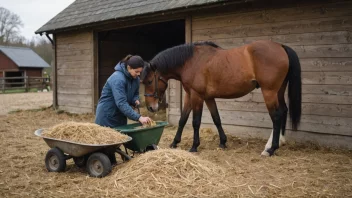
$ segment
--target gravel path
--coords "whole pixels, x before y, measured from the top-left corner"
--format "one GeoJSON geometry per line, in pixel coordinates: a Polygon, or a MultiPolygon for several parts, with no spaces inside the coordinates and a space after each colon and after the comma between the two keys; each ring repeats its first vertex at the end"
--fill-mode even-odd
{"type": "Polygon", "coordinates": [[[35,109],[52,105],[52,101],[53,93],[51,92],[37,92],[35,93],[26,93],[4,94],[0,94],[0,115],[6,115],[8,112],[21,109],[23,110],[28,109],[35,109]]]}

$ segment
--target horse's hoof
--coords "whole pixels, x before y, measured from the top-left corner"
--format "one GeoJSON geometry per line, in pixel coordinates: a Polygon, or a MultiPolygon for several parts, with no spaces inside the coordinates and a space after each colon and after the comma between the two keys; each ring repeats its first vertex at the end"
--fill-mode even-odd
{"type": "Polygon", "coordinates": [[[227,148],[226,144],[219,144],[219,148],[222,149],[226,149],[227,148]]]}
{"type": "Polygon", "coordinates": [[[265,149],[261,154],[262,157],[270,157],[270,155],[265,149]]]}
{"type": "Polygon", "coordinates": [[[269,157],[273,155],[274,153],[275,152],[270,150],[272,149],[267,149],[269,150],[264,150],[261,154],[261,156],[265,157],[269,157]]]}
{"type": "Polygon", "coordinates": [[[172,148],[177,148],[177,144],[173,143],[172,144],[171,143],[169,147],[172,148]]]}
{"type": "Polygon", "coordinates": [[[192,148],[188,151],[191,152],[197,152],[197,148],[192,148]]]}

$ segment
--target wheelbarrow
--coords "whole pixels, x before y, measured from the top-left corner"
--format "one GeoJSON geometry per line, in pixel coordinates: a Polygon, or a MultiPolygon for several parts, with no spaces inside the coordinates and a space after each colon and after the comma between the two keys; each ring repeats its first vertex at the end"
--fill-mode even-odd
{"type": "Polygon", "coordinates": [[[108,151],[115,150],[125,160],[132,159],[128,155],[119,149],[121,145],[132,140],[131,136],[124,142],[113,144],[86,144],[51,138],[46,137],[42,136],[43,129],[39,129],[35,131],[35,135],[40,137],[44,139],[44,140],[51,149],[47,153],[45,159],[45,163],[46,167],[49,172],[61,172],[65,171],[66,165],[66,160],[73,158],[74,162],[78,167],[82,167],[86,166],[87,171],[91,177],[103,177],[109,174],[112,169],[112,165],[110,160],[108,156],[108,151]]]}
{"type": "Polygon", "coordinates": [[[90,176],[95,177],[103,177],[109,174],[112,168],[111,161],[108,156],[108,155],[112,150],[119,154],[124,161],[127,161],[131,159],[126,149],[132,150],[134,152],[146,152],[146,151],[158,149],[158,146],[164,127],[169,123],[165,122],[156,122],[156,127],[140,128],[142,125],[140,123],[125,125],[114,129],[129,136],[128,140],[124,142],[113,144],[86,144],[46,137],[42,136],[43,129],[36,130],[34,134],[44,139],[44,140],[51,149],[46,153],[45,162],[46,167],[49,172],[64,172],[66,167],[66,160],[73,158],[74,163],[79,167],[84,167],[85,165],[90,176]],[[120,145],[124,145],[126,152],[124,152],[120,149],[120,145]]]}
{"type": "Polygon", "coordinates": [[[127,142],[123,143],[124,147],[126,148],[124,152],[128,154],[127,149],[128,149],[134,152],[142,153],[150,150],[154,150],[158,149],[158,145],[162,135],[164,128],[168,123],[166,122],[156,122],[156,126],[151,127],[141,128],[142,125],[139,123],[130,124],[114,128],[116,130],[122,133],[131,137],[132,141],[127,142]]]}

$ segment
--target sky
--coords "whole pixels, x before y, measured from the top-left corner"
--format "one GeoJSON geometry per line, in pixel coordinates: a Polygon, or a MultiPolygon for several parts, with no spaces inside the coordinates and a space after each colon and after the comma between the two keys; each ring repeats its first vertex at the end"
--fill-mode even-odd
{"type": "Polygon", "coordinates": [[[36,36],[34,32],[63,10],[76,0],[0,0],[0,7],[3,7],[20,16],[21,19],[24,25],[21,29],[21,35],[25,37],[29,40],[34,36],[36,36]]]}

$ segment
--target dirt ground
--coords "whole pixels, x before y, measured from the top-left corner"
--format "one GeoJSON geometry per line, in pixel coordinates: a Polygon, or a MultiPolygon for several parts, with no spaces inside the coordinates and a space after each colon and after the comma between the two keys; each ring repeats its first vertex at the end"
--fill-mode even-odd
{"type": "MultiPolygon", "coordinates": [[[[201,135],[201,145],[196,155],[224,167],[229,180],[233,181],[233,187],[231,191],[232,197],[352,197],[352,151],[330,149],[311,144],[299,144],[291,142],[279,149],[276,156],[268,158],[259,157],[266,141],[258,139],[242,139],[228,135],[228,148],[220,151],[217,147],[218,143],[218,134],[208,129],[202,129],[201,135]]],[[[45,167],[44,158],[49,148],[42,139],[33,134],[37,128],[46,128],[65,121],[76,121],[93,122],[94,118],[92,114],[76,115],[71,115],[63,113],[59,114],[50,109],[36,111],[20,111],[4,116],[0,116],[0,197],[119,197],[119,193],[129,189],[117,189],[114,184],[114,174],[118,174],[119,169],[122,165],[115,166],[111,175],[100,179],[89,177],[84,169],[78,169],[70,159],[65,173],[48,173],[45,167]]],[[[176,127],[166,127],[159,146],[165,149],[170,144],[176,131],[176,127]]],[[[180,145],[180,149],[188,150],[192,143],[192,133],[191,129],[186,129],[180,145]]],[[[142,192],[130,197],[145,197],[142,192]]],[[[219,197],[215,193],[212,197],[219,197]]]]}
{"type": "Polygon", "coordinates": [[[52,105],[52,101],[53,93],[51,92],[38,92],[34,93],[22,93],[4,94],[0,94],[0,115],[4,115],[8,113],[8,112],[15,111],[21,109],[25,110],[26,109],[37,109],[43,107],[47,107],[51,105],[52,105]]]}

